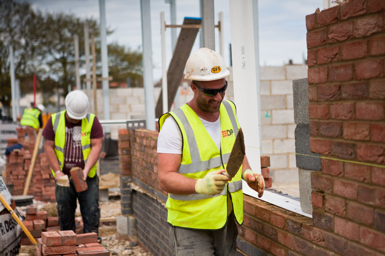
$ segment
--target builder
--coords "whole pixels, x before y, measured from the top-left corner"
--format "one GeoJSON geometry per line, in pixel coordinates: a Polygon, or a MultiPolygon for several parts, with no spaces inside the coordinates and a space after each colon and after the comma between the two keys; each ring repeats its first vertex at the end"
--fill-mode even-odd
{"type": "Polygon", "coordinates": [[[35,107],[27,108],[25,109],[22,117],[20,121],[20,125],[24,126],[28,126],[31,127],[37,131],[38,130],[43,127],[42,115],[41,115],[43,111],[44,113],[45,108],[42,104],[38,104],[36,108],[35,107]]]}
{"type": "Polygon", "coordinates": [[[79,90],[76,90],[69,93],[65,100],[66,110],[60,112],[52,115],[48,121],[43,133],[45,139],[44,146],[52,172],[55,178],[56,184],[55,193],[59,218],[60,229],[76,231],[75,222],[75,212],[77,205],[76,199],[78,199],[83,220],[84,226],[83,233],[98,232],[100,218],[99,199],[99,179],[95,172],[97,168],[96,164],[101,150],[103,137],[103,131],[100,123],[95,115],[87,113],[89,104],[88,99],[85,93],[79,90]],[[78,167],[82,169],[87,183],[88,189],[83,192],[77,193],[72,179],[71,178],[67,187],[62,181],[67,179],[71,176],[70,171],[72,167],[78,167]]]}
{"type": "Polygon", "coordinates": [[[185,78],[192,80],[190,85],[194,95],[192,100],[173,112],[167,113],[159,119],[160,129],[158,141],[158,156],[159,178],[161,188],[169,193],[166,205],[168,209],[168,221],[170,225],[170,236],[174,243],[176,255],[236,255],[236,247],[237,227],[235,221],[239,224],[243,224],[243,205],[242,178],[255,190],[262,196],[264,189],[264,181],[261,175],[251,170],[245,155],[242,165],[235,176],[231,179],[226,172],[227,160],[224,156],[231,152],[235,141],[235,133],[220,132],[229,130],[236,131],[240,128],[236,115],[235,105],[230,101],[223,101],[227,84],[226,78],[229,74],[222,56],[208,48],[201,48],[190,57],[186,64],[186,73],[185,78]]]}

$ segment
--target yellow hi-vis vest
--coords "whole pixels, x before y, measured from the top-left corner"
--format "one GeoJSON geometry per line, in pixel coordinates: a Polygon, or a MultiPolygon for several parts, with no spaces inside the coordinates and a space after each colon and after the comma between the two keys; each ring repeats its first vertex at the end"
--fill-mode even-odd
{"type": "Polygon", "coordinates": [[[38,117],[39,119],[40,112],[38,109],[32,108],[25,108],[24,111],[22,118],[20,121],[20,125],[30,126],[31,127],[37,130],[38,129],[40,128],[40,123],[38,117]]]}
{"type": "MultiPolygon", "coordinates": [[[[159,124],[161,129],[166,119],[171,116],[174,118],[180,129],[182,134],[182,158],[178,173],[188,178],[197,179],[205,177],[210,172],[217,171],[221,169],[225,169],[239,129],[239,125],[236,115],[235,105],[230,101],[223,101],[220,107],[221,139],[221,149],[218,148],[199,118],[193,110],[186,104],[173,112],[167,113],[160,117],[159,124]]],[[[240,170],[226,186],[220,194],[216,195],[193,194],[187,195],[182,195],[168,194],[168,199],[166,205],[168,209],[168,222],[175,226],[196,229],[220,229],[226,224],[227,218],[227,194],[230,193],[233,209],[236,219],[239,224],[243,224],[243,198],[241,174],[242,174],[242,165],[240,170]]]]}
{"type": "MultiPolygon", "coordinates": [[[[61,169],[63,172],[64,160],[64,151],[66,138],[65,125],[65,110],[60,112],[56,113],[51,116],[52,120],[53,129],[55,134],[55,152],[61,169]]],[[[95,115],[88,113],[86,117],[81,120],[81,143],[83,159],[85,165],[91,150],[91,141],[90,137],[95,115]]],[[[96,175],[97,164],[95,164],[88,173],[88,177],[92,178],[96,175]]],[[[54,170],[51,170],[54,177],[55,175],[54,170]]]]}

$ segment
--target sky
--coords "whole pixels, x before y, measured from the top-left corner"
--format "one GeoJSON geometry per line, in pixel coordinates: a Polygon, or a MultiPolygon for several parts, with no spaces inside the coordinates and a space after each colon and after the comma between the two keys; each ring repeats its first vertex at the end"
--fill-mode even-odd
{"type": "MultiPolygon", "coordinates": [[[[314,13],[318,7],[322,10],[323,0],[258,0],[259,39],[260,61],[260,66],[280,66],[288,63],[289,59],[293,60],[294,64],[303,64],[303,59],[307,56],[306,39],[306,26],[305,19],[306,15],[314,13]]],[[[141,49],[142,41],[140,0],[105,0],[107,26],[115,31],[107,37],[107,43],[116,42],[134,50],[141,49]]],[[[99,19],[99,0],[27,0],[34,9],[38,9],[44,12],[62,12],[71,13],[79,17],[99,19]]],[[[151,14],[151,30],[153,55],[153,82],[159,81],[162,74],[162,68],[160,14],[163,10],[165,14],[166,24],[170,24],[170,5],[164,0],[150,0],[151,14]]],[[[230,65],[229,46],[231,42],[230,25],[229,0],[214,0],[215,24],[218,24],[218,13],[223,11],[224,21],[224,56],[226,63],[230,65]]],[[[200,17],[199,0],[176,0],[176,24],[182,24],[184,17],[200,17]]],[[[167,67],[172,57],[171,36],[171,28],[166,29],[166,45],[167,67]]],[[[216,49],[219,53],[219,36],[216,28],[216,49]]],[[[200,47],[200,39],[195,42],[192,53],[200,47]]],[[[180,32],[177,28],[177,37],[180,32]]]]}

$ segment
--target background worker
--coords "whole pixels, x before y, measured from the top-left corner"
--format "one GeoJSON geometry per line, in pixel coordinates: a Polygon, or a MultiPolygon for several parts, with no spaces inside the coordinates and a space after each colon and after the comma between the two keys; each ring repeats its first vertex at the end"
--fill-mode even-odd
{"type": "Polygon", "coordinates": [[[20,125],[25,126],[29,126],[36,130],[37,131],[41,128],[43,127],[42,115],[41,115],[43,111],[44,113],[45,108],[44,105],[40,104],[38,104],[36,108],[31,106],[32,107],[24,109],[24,112],[22,117],[20,121],[20,125]]]}
{"type": "Polygon", "coordinates": [[[102,146],[103,132],[102,126],[95,115],[87,113],[89,104],[88,99],[85,93],[79,90],[76,90],[69,93],[65,100],[66,110],[60,112],[52,115],[48,121],[43,132],[44,140],[44,148],[56,182],[55,194],[56,198],[60,229],[76,231],[75,222],[75,212],[77,205],[76,199],[78,199],[83,220],[84,226],[83,233],[94,232],[98,234],[98,230],[100,218],[99,199],[99,179],[96,173],[97,166],[96,165],[102,146]],[[73,180],[69,180],[69,186],[61,186],[61,180],[66,179],[71,176],[70,171],[72,167],[78,167],[82,169],[88,186],[87,190],[83,192],[77,193],[74,184],[73,180]]]}
{"type": "Polygon", "coordinates": [[[186,64],[186,72],[185,79],[193,80],[190,85],[194,95],[192,100],[175,111],[164,114],[159,120],[160,130],[158,141],[158,157],[159,179],[161,188],[169,193],[166,205],[168,209],[168,221],[170,225],[170,236],[174,241],[176,255],[236,255],[236,240],[238,231],[235,221],[239,224],[243,224],[243,205],[242,178],[262,197],[264,189],[264,181],[262,175],[251,170],[246,155],[237,174],[231,179],[226,172],[227,161],[234,144],[237,132],[227,133],[228,130],[238,131],[240,127],[236,115],[235,103],[223,100],[227,86],[226,78],[229,74],[222,56],[207,48],[201,48],[190,56],[186,64]]]}

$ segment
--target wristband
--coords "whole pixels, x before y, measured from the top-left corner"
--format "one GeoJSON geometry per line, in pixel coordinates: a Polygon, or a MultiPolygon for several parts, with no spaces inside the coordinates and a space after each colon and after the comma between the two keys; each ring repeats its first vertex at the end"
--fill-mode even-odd
{"type": "Polygon", "coordinates": [[[60,170],[59,170],[55,172],[55,176],[56,175],[60,172],[62,171],[60,170]]]}
{"type": "Polygon", "coordinates": [[[249,168],[248,168],[244,170],[243,169],[242,176],[243,180],[244,178],[244,173],[248,170],[253,171],[249,168]]]}

